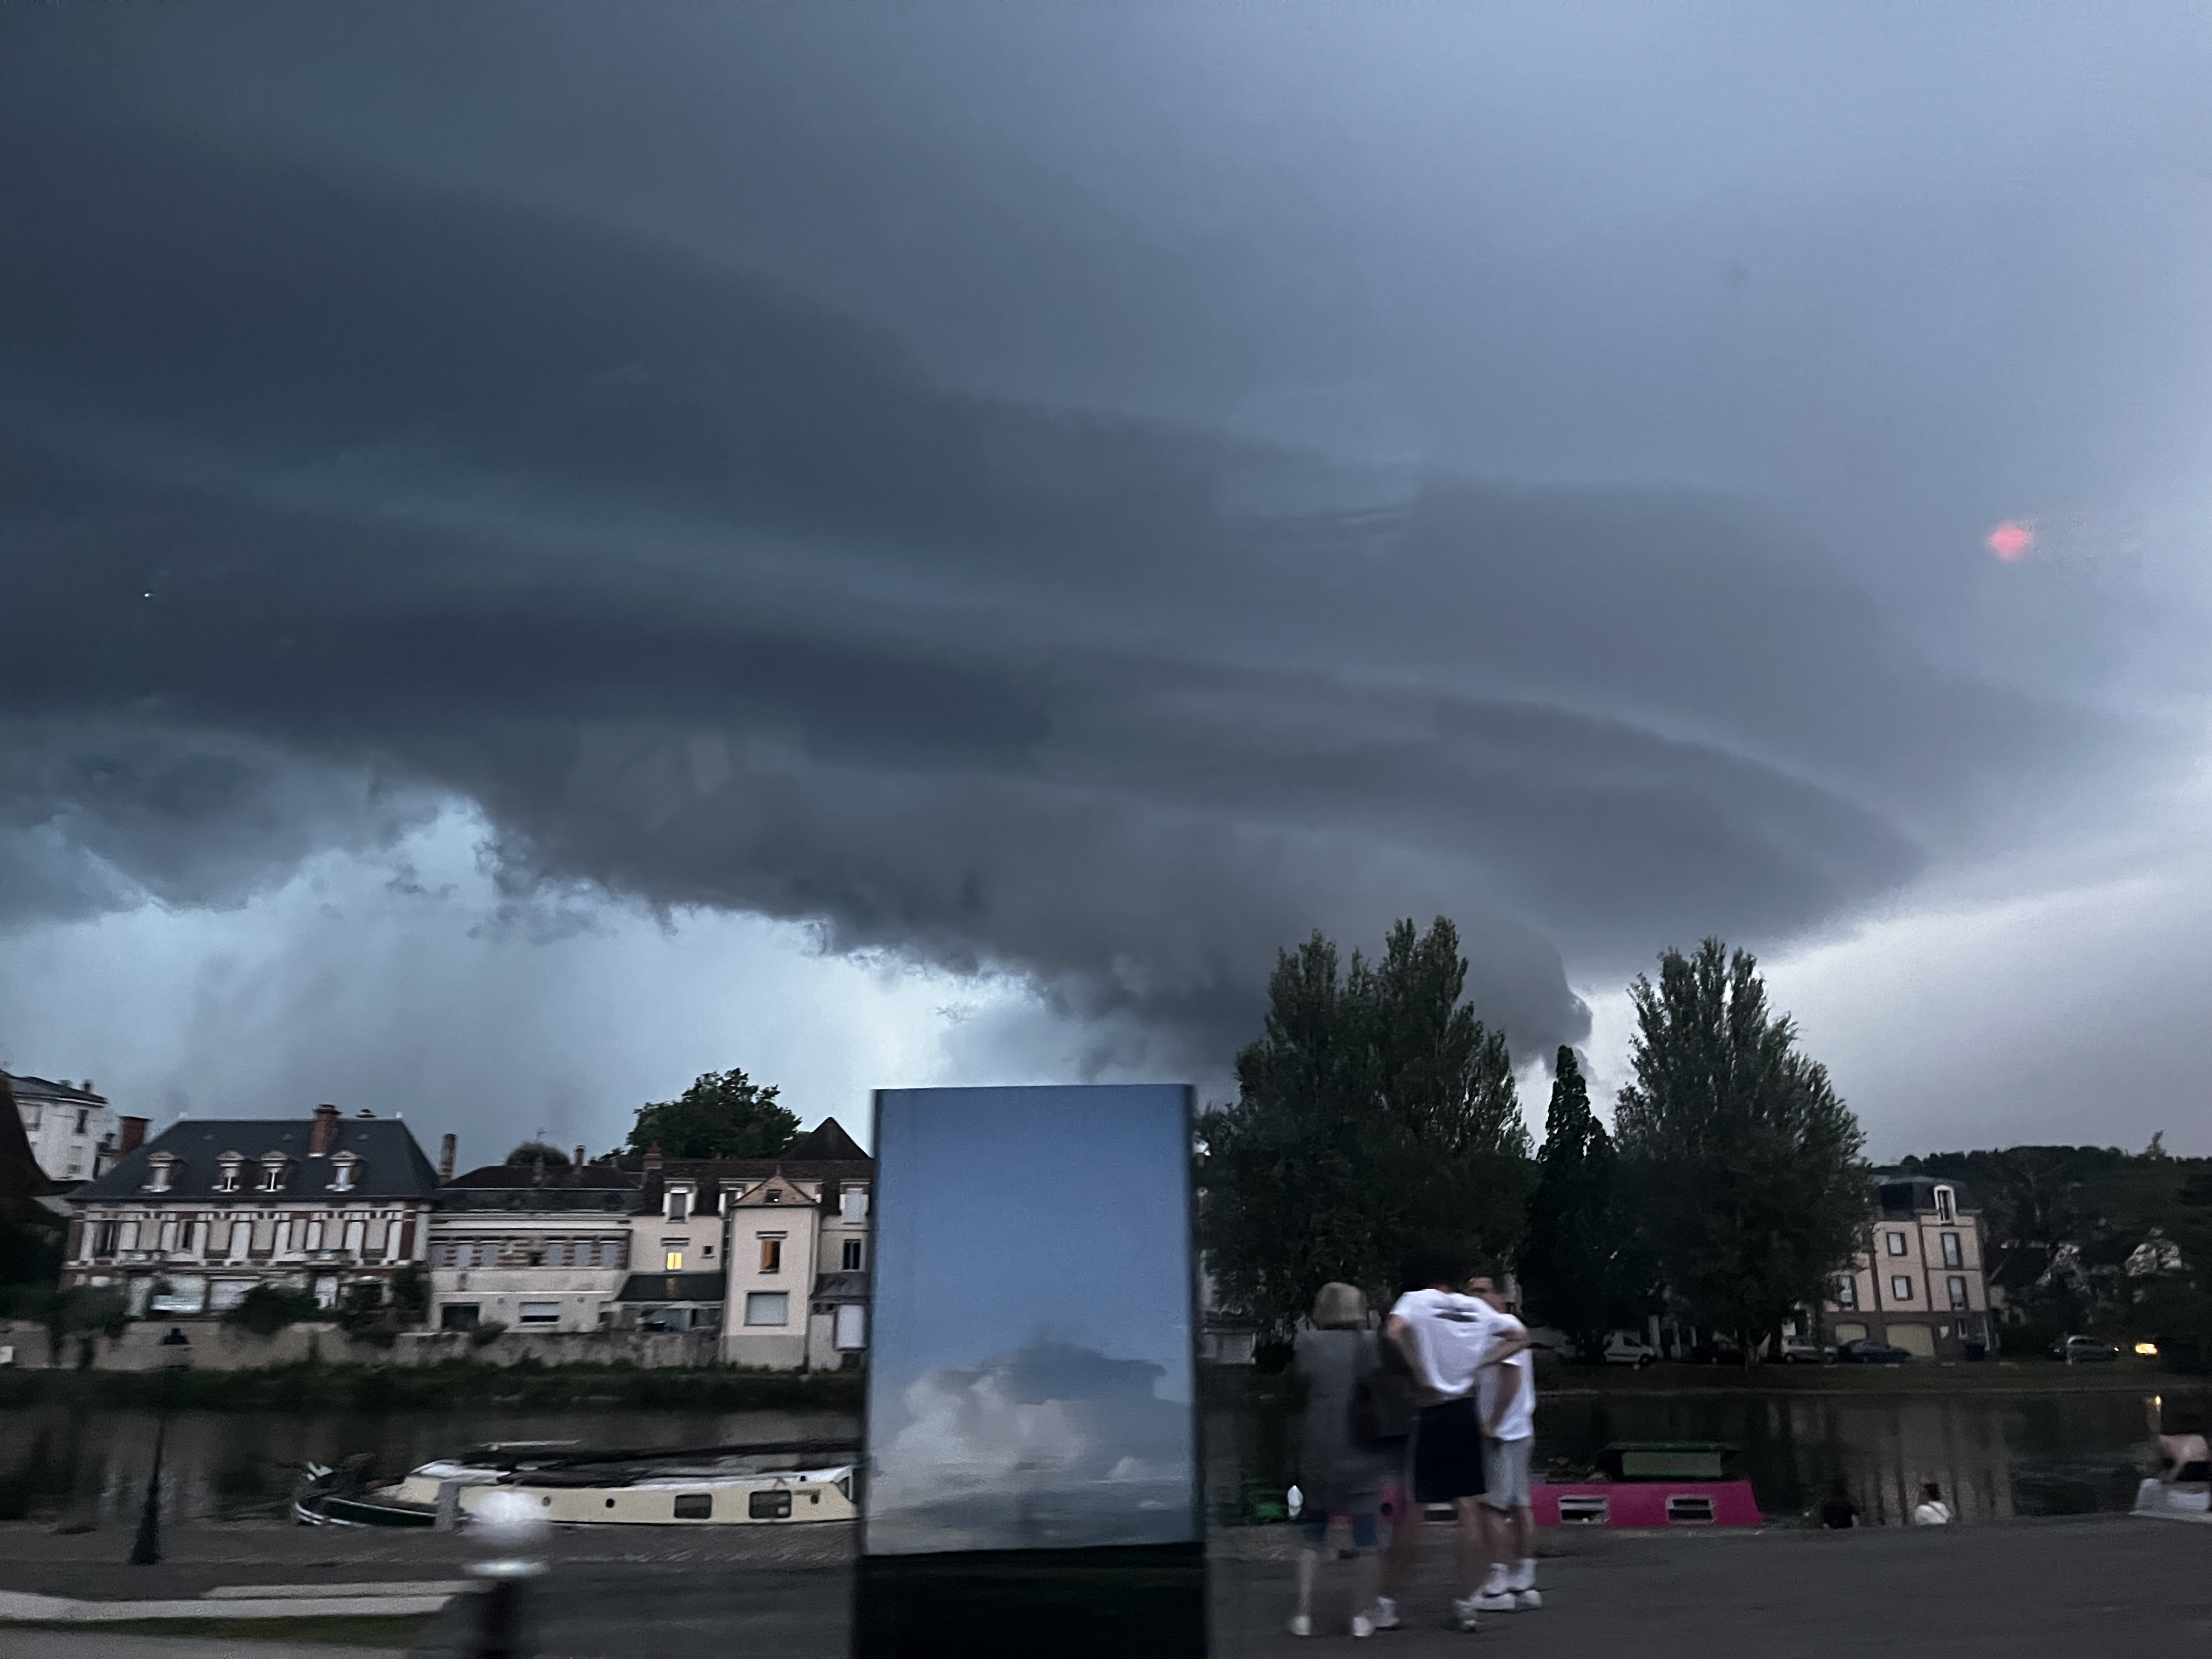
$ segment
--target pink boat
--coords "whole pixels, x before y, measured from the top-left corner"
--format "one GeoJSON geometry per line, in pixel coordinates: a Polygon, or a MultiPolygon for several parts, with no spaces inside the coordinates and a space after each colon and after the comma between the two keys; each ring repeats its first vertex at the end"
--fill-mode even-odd
{"type": "Polygon", "coordinates": [[[1719,1526],[1758,1526],[1764,1522],[1749,1480],[1728,1477],[1727,1462],[1735,1448],[1716,1443],[1613,1443],[1599,1455],[1599,1474],[1585,1482],[1532,1485],[1531,1505],[1537,1525],[1660,1528],[1719,1526]]]}

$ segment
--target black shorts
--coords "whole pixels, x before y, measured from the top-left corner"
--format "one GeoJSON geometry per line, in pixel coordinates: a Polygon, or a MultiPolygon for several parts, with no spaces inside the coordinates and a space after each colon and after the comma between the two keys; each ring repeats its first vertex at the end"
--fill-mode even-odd
{"type": "Polygon", "coordinates": [[[1425,1407],[1420,1412],[1413,1438],[1413,1498],[1419,1504],[1443,1503],[1464,1497],[1479,1497],[1486,1492],[1480,1428],[1473,1400],[1456,1400],[1425,1407]]]}

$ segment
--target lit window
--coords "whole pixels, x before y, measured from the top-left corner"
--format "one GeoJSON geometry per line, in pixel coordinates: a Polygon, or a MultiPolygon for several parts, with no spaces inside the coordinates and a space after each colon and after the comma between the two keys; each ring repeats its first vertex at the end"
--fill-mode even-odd
{"type": "Polygon", "coordinates": [[[764,1237],[760,1240],[760,1271],[763,1274],[780,1273],[783,1240],[780,1237],[764,1237]]]}
{"type": "Polygon", "coordinates": [[[1962,1266],[1961,1238],[1958,1233],[1947,1231],[1941,1235],[1942,1254],[1944,1265],[1948,1267],[1957,1267],[1962,1266]]]}
{"type": "Polygon", "coordinates": [[[1966,1279],[1962,1275],[1952,1275],[1948,1278],[1948,1289],[1949,1306],[1953,1310],[1966,1310],[1969,1305],[1966,1279]]]}
{"type": "Polygon", "coordinates": [[[1913,1290],[1912,1280],[1909,1276],[1893,1275],[1891,1279],[1891,1290],[1893,1297],[1900,1302],[1912,1300],[1913,1290]]]}
{"type": "Polygon", "coordinates": [[[1854,1309],[1857,1306],[1856,1280],[1853,1277],[1846,1276],[1838,1280],[1836,1298],[1838,1307],[1844,1309],[1854,1309]]]}
{"type": "Polygon", "coordinates": [[[665,1271],[673,1272],[682,1271],[684,1265],[684,1252],[679,1249],[664,1251],[664,1267],[665,1271]]]}
{"type": "Polygon", "coordinates": [[[858,1239],[848,1239],[842,1242],[841,1268],[845,1271],[857,1271],[862,1269],[863,1252],[862,1242],[858,1239]]]}
{"type": "Polygon", "coordinates": [[[1901,1232],[1892,1231],[1886,1234],[1886,1245],[1888,1255],[1903,1257],[1906,1253],[1906,1244],[1905,1235],[1901,1232]]]}
{"type": "Polygon", "coordinates": [[[772,1292],[756,1291],[746,1294],[744,1320],[747,1326],[783,1326],[788,1322],[788,1293],[781,1291],[772,1292]]]}

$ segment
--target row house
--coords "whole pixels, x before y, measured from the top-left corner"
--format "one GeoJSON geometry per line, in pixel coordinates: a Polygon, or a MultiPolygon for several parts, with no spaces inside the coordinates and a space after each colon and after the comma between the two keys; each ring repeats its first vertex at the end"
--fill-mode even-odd
{"type": "Polygon", "coordinates": [[[632,1224],[641,1179],[609,1164],[586,1164],[580,1146],[573,1163],[534,1159],[476,1169],[442,1185],[429,1232],[430,1321],[438,1329],[471,1330],[495,1324],[524,1331],[589,1332],[617,1323],[620,1293],[633,1260],[632,1224]]]}
{"type": "Polygon", "coordinates": [[[308,1119],[182,1119],[150,1141],[124,1152],[112,1169],[70,1195],[74,1216],[66,1246],[64,1283],[123,1289],[133,1316],[217,1314],[234,1306],[258,1284],[308,1289],[325,1307],[336,1306],[346,1285],[362,1280],[386,1282],[404,1265],[422,1260],[439,1177],[402,1121],[363,1111],[348,1121],[334,1105],[322,1105],[308,1119]]]}
{"type": "MultiPolygon", "coordinates": [[[[105,1169],[116,1151],[117,1121],[107,1099],[94,1091],[89,1078],[80,1084],[0,1073],[0,1083],[12,1099],[34,1158],[45,1175],[54,1181],[80,1181],[93,1178],[105,1169]]],[[[143,1119],[125,1119],[123,1127],[137,1125],[132,1144],[143,1136],[143,1119]]]]}
{"type": "Polygon", "coordinates": [[[1871,1186],[1871,1249],[1856,1256],[1852,1270],[1838,1277],[1824,1312],[1830,1335],[1837,1341],[1870,1336],[1924,1358],[1957,1358],[1988,1351],[1991,1341],[1990,1304],[1980,1217],[1955,1184],[1923,1176],[1878,1178],[1871,1186]]]}
{"type": "Polygon", "coordinates": [[[783,1155],[772,1159],[665,1159],[654,1153],[622,1162],[641,1179],[633,1237],[634,1270],[622,1293],[624,1322],[665,1328],[720,1328],[721,1357],[728,1364],[777,1369],[831,1369],[865,1352],[871,1251],[870,1205],[873,1184],[873,1161],[831,1117],[799,1138],[783,1155]]]}

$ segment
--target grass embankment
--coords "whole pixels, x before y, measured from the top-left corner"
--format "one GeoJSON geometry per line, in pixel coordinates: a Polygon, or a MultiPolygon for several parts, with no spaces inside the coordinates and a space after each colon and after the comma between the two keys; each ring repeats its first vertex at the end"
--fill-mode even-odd
{"type": "Polygon", "coordinates": [[[275,1641],[404,1651],[437,1615],[329,1615],[272,1619],[217,1618],[151,1619],[108,1621],[0,1621],[0,1631],[33,1630],[67,1632],[82,1635],[135,1635],[198,1638],[204,1640],[275,1641]]]}
{"type": "Polygon", "coordinates": [[[545,1366],[529,1361],[502,1366],[457,1359],[417,1368],[307,1362],[262,1369],[175,1373],[52,1370],[0,1371],[0,1409],[46,1404],[212,1411],[350,1410],[362,1412],[438,1412],[457,1405],[490,1406],[526,1412],[604,1408],[830,1411],[857,1414],[862,1404],[863,1375],[857,1371],[804,1373],[734,1368],[643,1369],[625,1364],[545,1366]]]}
{"type": "Polygon", "coordinates": [[[1620,1395],[1735,1392],[1960,1396],[2014,1394],[2031,1395],[2179,1392],[2206,1388],[2206,1379],[2177,1376],[2150,1362],[2126,1360],[2105,1364],[2079,1365],[2033,1360],[1941,1364],[1921,1359],[1894,1365],[1707,1365],[1662,1363],[1646,1368],[1539,1364],[1539,1388],[1549,1395],[1620,1395]]]}

